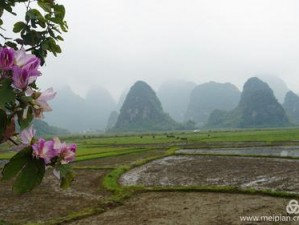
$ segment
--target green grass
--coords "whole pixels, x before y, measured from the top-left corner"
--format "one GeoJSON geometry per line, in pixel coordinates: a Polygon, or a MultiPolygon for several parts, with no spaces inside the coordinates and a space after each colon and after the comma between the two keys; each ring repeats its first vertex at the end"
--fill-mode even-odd
{"type": "Polygon", "coordinates": [[[90,160],[92,159],[103,158],[117,156],[130,154],[142,152],[153,150],[154,149],[121,149],[123,150],[110,151],[106,152],[102,152],[90,154],[84,155],[79,155],[76,157],[76,161],[90,160]]]}
{"type": "MultiPolygon", "coordinates": [[[[222,130],[206,130],[198,132],[174,132],[150,134],[113,135],[109,136],[108,135],[92,136],[71,136],[61,137],[64,141],[76,143],[78,146],[77,155],[77,160],[86,160],[105,157],[111,157],[119,155],[128,154],[135,152],[147,151],[151,149],[156,149],[161,147],[178,146],[182,144],[197,145],[205,143],[211,146],[212,148],[213,144],[221,144],[221,142],[229,142],[233,143],[242,142],[262,142],[270,144],[281,142],[299,142],[299,128],[291,128],[287,129],[282,129],[234,130],[220,131],[222,130]]],[[[16,153],[9,150],[8,145],[0,145],[0,159],[9,159],[16,153]]]]}
{"type": "Polygon", "coordinates": [[[299,128],[286,128],[282,129],[266,129],[222,130],[205,130],[198,132],[191,132],[193,131],[185,132],[170,132],[166,133],[146,134],[137,134],[118,136],[104,136],[85,137],[81,136],[74,139],[71,137],[66,138],[73,141],[74,141],[83,147],[107,146],[120,145],[144,145],[167,144],[173,144],[186,142],[180,138],[187,138],[188,143],[205,142],[267,142],[290,141],[299,141],[299,128]],[[173,137],[167,137],[167,135],[175,136],[173,137]],[[155,138],[152,138],[154,134],[155,138]],[[141,135],[144,138],[140,138],[141,135]]]}
{"type": "Polygon", "coordinates": [[[223,131],[207,131],[201,132],[194,134],[186,134],[185,137],[189,138],[189,141],[194,142],[198,141],[217,142],[266,142],[289,141],[299,141],[299,128],[289,128],[287,129],[271,129],[249,130],[245,130],[223,131]]]}
{"type": "Polygon", "coordinates": [[[95,147],[93,146],[98,146],[125,145],[129,145],[131,144],[136,145],[157,144],[166,143],[170,141],[173,142],[178,142],[180,141],[174,138],[170,139],[171,138],[167,138],[165,134],[157,133],[155,134],[140,134],[126,135],[122,135],[116,136],[118,135],[108,136],[104,135],[100,136],[89,137],[83,136],[76,136],[76,138],[70,137],[66,137],[65,140],[72,141],[74,141],[80,145],[82,145],[86,147],[88,146],[95,147]]]}

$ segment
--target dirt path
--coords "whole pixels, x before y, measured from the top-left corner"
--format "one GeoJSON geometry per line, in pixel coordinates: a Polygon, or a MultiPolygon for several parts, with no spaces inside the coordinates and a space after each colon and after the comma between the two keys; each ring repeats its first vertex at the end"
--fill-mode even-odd
{"type": "MultiPolygon", "coordinates": [[[[240,222],[240,216],[260,216],[287,215],[285,208],[289,201],[288,199],[277,198],[253,195],[213,193],[189,193],[167,192],[161,193],[145,193],[135,196],[126,202],[124,205],[96,216],[91,217],[70,223],[72,225],[161,225],[217,225],[262,224],[275,224],[272,222],[265,222],[261,223],[251,222],[240,222]]],[[[286,223],[274,223],[277,224],[299,224],[297,223],[288,222],[286,223]]]]}

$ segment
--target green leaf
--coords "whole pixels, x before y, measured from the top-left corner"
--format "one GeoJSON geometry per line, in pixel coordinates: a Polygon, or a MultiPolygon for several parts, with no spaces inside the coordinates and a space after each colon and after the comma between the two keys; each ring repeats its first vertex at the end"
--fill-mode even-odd
{"type": "Polygon", "coordinates": [[[58,35],[56,38],[61,41],[63,41],[65,40],[61,37],[63,36],[58,35]]]}
{"type": "Polygon", "coordinates": [[[7,2],[5,1],[0,1],[0,7],[10,13],[14,15],[15,15],[17,14],[12,11],[12,6],[14,6],[14,2],[13,4],[7,4],[7,2]]]}
{"type": "Polygon", "coordinates": [[[42,47],[47,46],[47,50],[51,52],[56,56],[57,54],[55,53],[61,53],[61,49],[59,45],[57,45],[55,39],[51,37],[47,38],[47,39],[42,47]]]}
{"type": "Polygon", "coordinates": [[[6,43],[5,41],[5,46],[9,46],[8,47],[16,49],[17,48],[17,44],[13,42],[9,41],[7,41],[6,43]]]}
{"type": "Polygon", "coordinates": [[[31,19],[34,20],[38,20],[43,22],[47,22],[46,21],[42,14],[36,9],[29,9],[31,10],[27,11],[26,16],[27,16],[31,19]]]}
{"type": "Polygon", "coordinates": [[[54,9],[55,18],[59,19],[61,22],[62,22],[65,16],[65,9],[63,5],[58,5],[58,4],[53,7],[54,9]]]}
{"type": "Polygon", "coordinates": [[[60,23],[60,27],[63,32],[67,32],[67,28],[68,28],[66,24],[64,23],[62,23],[61,25],[60,23]]]}
{"type": "Polygon", "coordinates": [[[24,22],[20,21],[16,23],[15,23],[13,28],[13,32],[17,33],[23,30],[26,26],[26,24],[24,22]]]}
{"type": "Polygon", "coordinates": [[[31,158],[25,165],[24,167],[18,175],[15,182],[13,186],[13,191],[17,193],[18,194],[22,194],[28,192],[32,190],[41,183],[45,173],[45,164],[43,159],[31,158]]]}
{"type": "Polygon", "coordinates": [[[51,3],[50,2],[46,2],[43,0],[38,0],[38,5],[46,12],[51,12],[51,3]]]}
{"type": "Polygon", "coordinates": [[[57,53],[61,53],[62,52],[60,47],[61,46],[57,45],[55,47],[55,52],[57,53]]]}
{"type": "Polygon", "coordinates": [[[0,108],[4,109],[6,103],[12,102],[15,101],[16,97],[16,93],[15,95],[13,88],[11,87],[11,83],[10,79],[5,79],[0,82],[0,108]]]}
{"type": "Polygon", "coordinates": [[[33,46],[39,44],[42,38],[42,34],[41,33],[36,31],[37,30],[31,30],[23,34],[21,34],[21,38],[22,38],[25,45],[29,45],[33,46]]]}
{"type": "Polygon", "coordinates": [[[34,117],[32,107],[29,107],[27,113],[26,118],[23,118],[24,110],[23,110],[19,113],[18,114],[18,122],[20,126],[21,130],[27,128],[31,123],[34,117]]]}
{"type": "Polygon", "coordinates": [[[2,180],[9,180],[18,174],[23,167],[32,159],[32,149],[31,147],[27,147],[17,153],[16,155],[12,157],[8,163],[7,163],[3,169],[2,174],[3,175],[2,180]]]}
{"type": "Polygon", "coordinates": [[[57,33],[62,34],[62,33],[58,28],[54,26],[52,29],[56,31],[57,33]]]}
{"type": "Polygon", "coordinates": [[[58,170],[60,173],[60,186],[62,189],[66,189],[70,187],[71,184],[75,177],[71,166],[67,164],[61,164],[54,169],[58,170]]]}
{"type": "Polygon", "coordinates": [[[55,38],[55,35],[52,29],[48,29],[48,31],[51,37],[55,38]]]}

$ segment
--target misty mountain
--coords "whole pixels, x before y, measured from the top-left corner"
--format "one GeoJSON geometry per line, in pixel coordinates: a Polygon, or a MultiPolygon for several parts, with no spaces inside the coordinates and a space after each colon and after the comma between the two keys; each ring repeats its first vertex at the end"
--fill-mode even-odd
{"type": "Polygon", "coordinates": [[[121,94],[121,97],[120,95],[119,99],[117,103],[117,106],[116,107],[117,111],[121,111],[120,110],[124,102],[129,91],[129,89],[125,89],[121,94]]]}
{"type": "Polygon", "coordinates": [[[222,83],[210,82],[206,83],[196,86],[192,91],[190,97],[189,105],[185,116],[185,120],[191,120],[197,123],[199,127],[203,126],[207,122],[210,115],[215,109],[222,110],[231,110],[236,107],[240,99],[240,92],[237,87],[230,83],[222,83]]]}
{"type": "Polygon", "coordinates": [[[168,112],[172,118],[179,122],[183,122],[185,113],[186,113],[189,102],[191,92],[196,85],[196,84],[192,82],[173,80],[174,81],[169,81],[162,84],[158,90],[157,95],[160,100],[164,110],[167,114],[168,112]]]}
{"type": "Polygon", "coordinates": [[[259,78],[263,81],[266,82],[273,91],[275,96],[280,103],[282,104],[284,101],[286,93],[290,90],[289,89],[286,84],[285,81],[280,78],[276,76],[270,75],[259,75],[258,78],[259,78]]]}
{"type": "Polygon", "coordinates": [[[206,126],[210,128],[254,128],[275,127],[279,127],[286,126],[290,125],[286,114],[283,108],[275,97],[272,90],[268,85],[268,84],[255,77],[249,79],[244,85],[243,90],[240,101],[237,107],[233,110],[229,112],[221,111],[217,110],[212,113],[206,126]]]}
{"type": "Polygon", "coordinates": [[[36,130],[36,132],[37,136],[56,135],[66,135],[71,133],[68,130],[57,127],[51,126],[49,124],[42,120],[34,120],[32,124],[33,124],[33,126],[36,130]]]}
{"type": "Polygon", "coordinates": [[[108,120],[106,128],[106,130],[108,130],[112,129],[115,125],[117,121],[119,116],[119,112],[115,111],[114,111],[112,112],[111,112],[109,117],[108,120]]]}
{"type": "Polygon", "coordinates": [[[99,87],[94,87],[93,89],[89,90],[86,96],[86,106],[87,112],[86,112],[89,117],[88,120],[88,128],[94,130],[103,130],[106,128],[108,120],[109,117],[111,112],[116,109],[116,103],[112,96],[106,89],[99,87]]]}
{"type": "Polygon", "coordinates": [[[85,102],[84,99],[77,95],[72,91],[70,87],[66,87],[58,91],[55,98],[49,103],[53,111],[45,114],[45,120],[46,122],[55,126],[59,126],[67,129],[73,132],[81,131],[81,128],[86,129],[83,117],[84,113],[83,114],[85,102]]]}
{"type": "Polygon", "coordinates": [[[129,131],[137,132],[140,131],[149,131],[170,130],[177,129],[179,126],[168,114],[164,113],[163,109],[160,102],[152,88],[146,83],[142,81],[137,81],[131,88],[121,108],[119,116],[117,121],[112,131],[116,132],[129,131]]]}
{"type": "Polygon", "coordinates": [[[297,95],[291,91],[290,91],[286,93],[285,99],[283,105],[283,107],[287,115],[292,123],[299,125],[299,96],[297,95]]]}
{"type": "Polygon", "coordinates": [[[53,111],[46,114],[45,121],[56,126],[62,127],[67,129],[73,132],[78,132],[90,130],[105,130],[109,115],[115,108],[116,106],[115,102],[109,92],[104,89],[99,87],[91,89],[87,94],[86,100],[84,99],[73,92],[68,86],[56,92],[57,93],[56,97],[50,102],[53,111]]]}

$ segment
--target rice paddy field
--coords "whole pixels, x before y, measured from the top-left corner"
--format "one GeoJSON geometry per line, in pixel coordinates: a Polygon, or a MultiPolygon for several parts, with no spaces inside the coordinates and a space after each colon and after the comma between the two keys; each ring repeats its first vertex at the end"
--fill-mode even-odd
{"type": "MultiPolygon", "coordinates": [[[[281,224],[277,223],[255,222],[250,223],[241,220],[240,216],[279,215],[289,216],[285,209],[291,199],[299,199],[299,128],[290,128],[288,129],[236,130],[214,130],[136,134],[78,135],[59,137],[64,141],[77,143],[78,147],[76,161],[72,163],[76,176],[71,188],[67,190],[61,190],[56,179],[49,169],[41,185],[30,193],[19,195],[14,194],[11,189],[11,182],[0,182],[0,224],[112,224],[131,225],[146,224],[281,224]]],[[[0,145],[0,168],[15,154],[10,144],[0,145]]],[[[283,224],[297,224],[292,221],[283,224]]]]}

